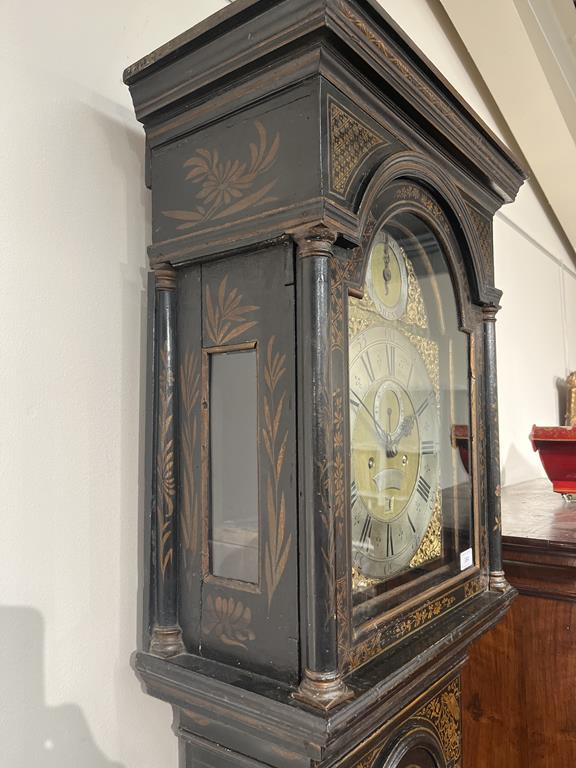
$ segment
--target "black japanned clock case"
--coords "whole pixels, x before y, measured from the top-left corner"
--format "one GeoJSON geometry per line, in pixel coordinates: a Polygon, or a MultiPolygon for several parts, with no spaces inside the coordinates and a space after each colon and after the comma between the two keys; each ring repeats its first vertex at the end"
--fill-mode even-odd
{"type": "Polygon", "coordinates": [[[459,675],[469,644],[503,615],[513,597],[501,570],[497,393],[494,324],[501,293],[493,286],[492,223],[496,210],[514,198],[525,176],[510,154],[372,0],[236,0],[233,4],[128,68],[124,74],[147,139],[146,174],[152,193],[153,232],[150,293],[145,598],[145,627],[135,666],[148,692],[173,704],[184,764],[302,766],[310,764],[460,766],[459,675]],[[369,249],[376,230],[395,212],[405,212],[424,222],[441,246],[449,267],[461,328],[469,337],[470,424],[466,439],[472,480],[472,565],[387,607],[379,596],[355,608],[351,554],[350,450],[347,353],[349,296],[361,296],[369,249]],[[241,523],[214,517],[218,505],[237,510],[241,523]]]}

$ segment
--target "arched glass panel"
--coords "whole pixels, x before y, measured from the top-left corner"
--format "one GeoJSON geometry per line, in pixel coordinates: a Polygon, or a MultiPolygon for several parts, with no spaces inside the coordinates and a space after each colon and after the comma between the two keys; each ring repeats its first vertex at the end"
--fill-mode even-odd
{"type": "Polygon", "coordinates": [[[419,591],[472,566],[472,489],[469,458],[470,420],[470,355],[468,334],[460,330],[456,298],[447,259],[437,238],[429,226],[415,215],[404,211],[386,222],[374,239],[370,251],[362,299],[349,298],[349,347],[350,459],[353,579],[355,605],[386,592],[393,608],[417,582],[419,591]]]}

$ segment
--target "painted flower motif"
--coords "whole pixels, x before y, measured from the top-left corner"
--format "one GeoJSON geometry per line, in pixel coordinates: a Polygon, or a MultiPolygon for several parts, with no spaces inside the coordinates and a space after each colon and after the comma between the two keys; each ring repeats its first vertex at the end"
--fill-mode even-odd
{"type": "Polygon", "coordinates": [[[233,200],[241,197],[246,189],[250,186],[252,179],[245,174],[246,166],[238,161],[219,162],[219,155],[216,149],[212,154],[205,150],[198,150],[203,155],[194,157],[187,161],[186,165],[193,166],[185,179],[197,178],[197,180],[204,179],[201,189],[197,195],[198,199],[203,200],[215,208],[230,204],[233,200]],[[205,157],[209,154],[209,159],[205,157]]]}
{"type": "Polygon", "coordinates": [[[214,635],[225,645],[247,648],[246,643],[255,639],[255,633],[250,627],[252,619],[251,609],[235,599],[218,596],[214,599],[210,594],[206,602],[203,631],[205,635],[214,635]]]}
{"type": "Polygon", "coordinates": [[[179,231],[188,229],[203,221],[225,218],[255,206],[271,202],[275,199],[268,195],[278,180],[273,178],[261,187],[256,184],[258,178],[267,173],[276,162],[281,139],[278,134],[269,146],[266,129],[260,121],[255,121],[254,126],[258,135],[259,143],[249,143],[250,163],[237,160],[222,161],[218,149],[199,148],[193,156],[184,162],[183,168],[188,170],[185,180],[201,186],[195,196],[198,205],[192,210],[178,210],[164,211],[163,216],[183,222],[176,227],[179,231]]]}

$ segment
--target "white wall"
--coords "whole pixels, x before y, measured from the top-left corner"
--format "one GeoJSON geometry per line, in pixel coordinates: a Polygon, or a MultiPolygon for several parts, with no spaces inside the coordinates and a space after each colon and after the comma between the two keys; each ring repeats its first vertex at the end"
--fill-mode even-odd
{"type": "Polygon", "coordinates": [[[554,425],[563,423],[565,407],[561,385],[569,372],[576,369],[576,270],[568,252],[546,226],[546,220],[538,221],[538,214],[542,215],[529,188],[523,191],[513,209],[503,211],[498,215],[495,226],[496,281],[504,293],[497,326],[502,478],[504,484],[512,484],[545,475],[538,456],[532,449],[528,439],[532,425],[554,425]]]}
{"type": "Polygon", "coordinates": [[[0,50],[2,113],[0,128],[0,476],[2,480],[0,550],[0,761],[2,768],[56,767],[61,768],[162,768],[177,765],[177,742],[171,731],[171,708],[144,695],[128,663],[137,641],[137,572],[141,375],[144,319],[148,196],[143,180],[144,134],[135,119],[128,91],[121,80],[124,67],[225,4],[217,0],[157,2],[153,0],[62,0],[26,3],[0,0],[0,50]]]}
{"type": "MultiPolygon", "coordinates": [[[[170,708],[143,694],[128,663],[137,639],[137,562],[143,347],[148,199],[142,178],[143,138],[120,74],[125,66],[224,5],[217,0],[156,2],[152,0],[20,2],[2,0],[0,35],[3,107],[0,128],[0,251],[2,258],[0,289],[0,475],[3,484],[0,547],[0,763],[7,768],[57,766],[61,768],[162,768],[176,765],[176,740],[170,731],[170,708]]],[[[497,281],[506,293],[499,327],[503,460],[508,483],[539,471],[525,438],[533,421],[556,421],[553,377],[576,367],[576,341],[566,331],[576,326],[576,278],[574,267],[538,202],[527,188],[517,204],[496,221],[497,281]]],[[[495,122],[459,50],[426,0],[387,0],[384,5],[487,121],[495,122]]]]}

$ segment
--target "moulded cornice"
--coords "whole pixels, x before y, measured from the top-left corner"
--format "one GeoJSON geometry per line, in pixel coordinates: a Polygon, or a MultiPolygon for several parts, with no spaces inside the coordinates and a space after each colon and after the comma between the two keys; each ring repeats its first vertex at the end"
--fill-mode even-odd
{"type": "Polygon", "coordinates": [[[339,74],[329,63],[339,56],[352,63],[347,65],[358,80],[392,98],[408,117],[418,122],[425,121],[437,141],[445,150],[470,164],[504,203],[513,200],[526,174],[503,144],[463,101],[442,76],[373,0],[236,0],[231,5],[126,69],[125,80],[130,87],[138,119],[153,130],[164,121],[216,94],[233,88],[244,81],[258,77],[261,96],[302,81],[304,67],[308,77],[314,72],[338,84],[339,74]],[[312,50],[335,51],[336,56],[309,58],[312,50]],[[280,85],[275,82],[274,67],[284,68],[280,85]],[[262,83],[262,71],[271,73],[262,83]]]}

